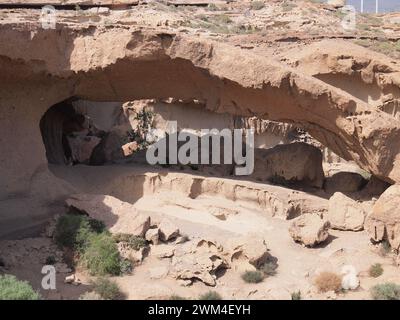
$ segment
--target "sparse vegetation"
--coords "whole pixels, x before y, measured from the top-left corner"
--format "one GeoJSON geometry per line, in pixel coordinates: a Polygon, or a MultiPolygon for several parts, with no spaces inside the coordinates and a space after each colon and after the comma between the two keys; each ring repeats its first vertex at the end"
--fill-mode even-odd
{"type": "Polygon", "coordinates": [[[382,275],[384,270],[383,269],[381,264],[377,263],[375,264],[373,264],[369,269],[369,275],[374,278],[376,278],[382,275]]]}
{"type": "Polygon", "coordinates": [[[378,284],[371,288],[371,295],[374,300],[400,300],[400,285],[398,285],[394,283],[385,283],[383,284],[378,284]]]}
{"type": "Polygon", "coordinates": [[[322,272],[316,277],[315,282],[315,284],[319,291],[320,292],[325,292],[332,291],[337,292],[341,290],[341,277],[338,275],[334,273],[330,272],[322,272]]]}
{"type": "Polygon", "coordinates": [[[40,295],[34,291],[30,284],[26,281],[22,281],[18,280],[15,276],[11,275],[4,275],[0,277],[0,300],[40,300],[40,295]]]}
{"type": "Polygon", "coordinates": [[[259,271],[247,271],[243,273],[241,277],[247,283],[259,283],[263,281],[264,277],[263,273],[259,271]]]}
{"type": "Polygon", "coordinates": [[[169,300],[185,300],[187,299],[178,295],[171,295],[169,298],[169,300]]]}
{"type": "Polygon", "coordinates": [[[127,132],[127,142],[136,142],[138,146],[138,150],[142,150],[147,148],[151,143],[151,141],[148,141],[147,138],[148,134],[152,128],[153,123],[155,114],[151,111],[145,108],[144,108],[136,113],[134,118],[137,122],[136,128],[131,130],[127,132]]]}
{"type": "Polygon", "coordinates": [[[250,4],[250,8],[253,10],[260,10],[264,8],[265,6],[265,5],[264,1],[252,1],[250,4]]]}
{"type": "Polygon", "coordinates": [[[210,291],[204,294],[200,295],[199,300],[222,300],[222,298],[217,292],[213,291],[210,291]]]}
{"type": "Polygon", "coordinates": [[[117,284],[109,279],[105,278],[98,278],[94,283],[94,292],[98,294],[102,298],[106,300],[116,300],[121,299],[123,295],[122,294],[117,284]]]}
{"type": "Polygon", "coordinates": [[[274,276],[277,272],[277,267],[278,267],[276,263],[269,261],[271,262],[267,262],[260,267],[259,269],[264,275],[269,276],[274,276]]]}
{"type": "Polygon", "coordinates": [[[119,253],[115,242],[111,235],[104,233],[100,234],[94,234],[90,236],[86,249],[81,257],[80,262],[89,270],[90,274],[95,275],[104,275],[108,274],[115,275],[119,275],[121,272],[121,267],[119,253]]]}
{"type": "Polygon", "coordinates": [[[93,219],[92,219],[85,215],[79,214],[68,214],[60,217],[57,222],[55,232],[55,240],[57,244],[61,247],[65,247],[77,250],[82,251],[87,244],[88,239],[92,233],[99,233],[104,231],[105,227],[103,222],[93,219]]]}
{"type": "Polygon", "coordinates": [[[291,295],[291,300],[300,300],[302,299],[301,295],[301,291],[300,290],[298,291],[292,292],[291,295]]]}
{"type": "Polygon", "coordinates": [[[121,242],[125,242],[130,248],[134,250],[138,250],[144,247],[147,247],[148,245],[147,241],[142,237],[137,236],[129,234],[118,233],[118,234],[113,235],[114,240],[118,243],[121,242]]]}

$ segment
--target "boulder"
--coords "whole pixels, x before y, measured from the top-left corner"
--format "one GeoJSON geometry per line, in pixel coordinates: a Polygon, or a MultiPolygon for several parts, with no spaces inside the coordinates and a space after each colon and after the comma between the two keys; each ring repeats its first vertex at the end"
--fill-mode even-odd
{"type": "Polygon", "coordinates": [[[347,193],[360,191],[364,187],[367,182],[367,180],[363,178],[360,174],[352,172],[339,172],[330,177],[326,179],[324,187],[326,192],[331,193],[338,192],[342,192],[347,193]]]}
{"type": "Polygon", "coordinates": [[[336,192],[329,200],[329,207],[328,211],[327,218],[330,222],[331,228],[340,230],[351,231],[358,231],[363,230],[364,226],[364,222],[366,214],[360,204],[340,192],[336,192]]]}
{"type": "Polygon", "coordinates": [[[147,231],[150,227],[150,218],[148,215],[138,212],[132,204],[122,201],[112,196],[106,195],[80,194],[76,194],[66,200],[67,205],[72,207],[89,215],[90,217],[104,222],[107,229],[112,233],[122,233],[131,234],[137,236],[144,237],[147,231]]]}
{"type": "Polygon", "coordinates": [[[289,229],[289,232],[293,239],[295,241],[311,247],[316,245],[325,241],[329,236],[328,230],[330,225],[329,222],[323,219],[317,215],[311,214],[306,214],[294,219],[289,229]]]}
{"type": "Polygon", "coordinates": [[[174,278],[184,280],[199,280],[207,285],[212,286],[216,286],[216,274],[217,270],[227,268],[228,264],[224,257],[223,251],[221,246],[215,242],[208,240],[198,238],[176,247],[175,253],[172,259],[171,274],[174,278]]]}
{"type": "Polygon", "coordinates": [[[371,177],[367,184],[363,190],[363,192],[369,196],[379,196],[387,189],[391,186],[389,183],[384,181],[380,179],[375,176],[371,176],[371,177]]]}
{"type": "Polygon", "coordinates": [[[67,136],[68,141],[71,151],[71,157],[74,162],[83,163],[88,163],[90,159],[92,153],[95,147],[100,143],[101,139],[95,136],[86,136],[77,135],[73,136],[67,136]]]}
{"type": "Polygon", "coordinates": [[[175,238],[180,235],[179,234],[179,228],[169,220],[167,219],[163,219],[160,223],[158,230],[159,230],[159,237],[161,241],[165,241],[166,242],[175,238]]]}
{"type": "Polygon", "coordinates": [[[159,242],[159,232],[158,228],[152,229],[148,230],[145,235],[145,239],[155,245],[157,245],[159,242]]]}
{"type": "Polygon", "coordinates": [[[268,181],[280,183],[293,183],[300,182],[304,185],[320,188],[323,186],[324,178],[324,174],[322,166],[322,154],[320,149],[305,143],[295,143],[279,145],[269,149],[255,149],[255,163],[254,171],[252,175],[255,179],[263,181],[268,181]]]}
{"type": "Polygon", "coordinates": [[[372,212],[366,219],[365,228],[373,241],[378,242],[384,240],[388,241],[393,249],[400,250],[400,185],[394,185],[390,187],[382,194],[373,207],[372,212]]]}
{"type": "Polygon", "coordinates": [[[90,158],[90,165],[103,165],[107,163],[111,163],[115,161],[120,160],[124,158],[124,153],[122,147],[126,142],[126,137],[123,137],[123,134],[118,131],[111,131],[104,136],[98,145],[94,148],[90,158]]]}
{"type": "Polygon", "coordinates": [[[225,251],[228,252],[229,260],[230,264],[236,269],[239,269],[243,271],[250,270],[254,269],[255,270],[259,268],[271,258],[271,256],[268,251],[265,241],[261,238],[256,236],[244,236],[246,237],[235,238],[231,239],[225,246],[225,251]]]}

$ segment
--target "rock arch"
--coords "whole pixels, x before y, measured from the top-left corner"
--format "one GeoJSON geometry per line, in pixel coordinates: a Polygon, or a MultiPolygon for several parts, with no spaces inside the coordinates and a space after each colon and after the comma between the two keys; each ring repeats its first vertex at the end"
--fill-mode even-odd
{"type": "Polygon", "coordinates": [[[0,158],[5,179],[0,186],[0,195],[28,190],[33,176],[37,169],[46,162],[38,128],[40,119],[50,106],[72,97],[98,101],[124,101],[137,99],[174,97],[184,100],[198,99],[210,110],[246,116],[256,116],[267,119],[301,124],[318,140],[345,159],[352,159],[365,169],[390,182],[400,182],[399,156],[400,146],[399,132],[400,122],[389,115],[343,91],[313,77],[302,74],[269,58],[226,44],[205,39],[125,27],[76,29],[65,27],[60,30],[27,29],[23,27],[2,26],[0,32],[0,42],[6,44],[0,47],[0,103],[1,107],[0,130],[3,138],[0,143],[2,150],[8,151],[0,158]],[[31,142],[28,148],[31,152],[29,165],[22,161],[27,152],[19,143],[27,133],[31,142]]]}

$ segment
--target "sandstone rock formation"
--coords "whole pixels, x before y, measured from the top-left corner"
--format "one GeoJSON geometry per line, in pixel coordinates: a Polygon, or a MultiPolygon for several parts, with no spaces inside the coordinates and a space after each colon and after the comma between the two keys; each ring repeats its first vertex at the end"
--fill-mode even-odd
{"type": "Polygon", "coordinates": [[[317,215],[310,214],[306,214],[299,217],[295,219],[290,226],[289,232],[292,237],[294,241],[299,242],[307,246],[313,247],[314,246],[325,241],[329,236],[328,230],[330,225],[328,221],[324,220],[317,215]]]}
{"type": "Polygon", "coordinates": [[[392,248],[399,251],[400,245],[400,216],[399,205],[400,185],[393,185],[384,192],[375,204],[371,213],[366,220],[365,227],[372,240],[377,242],[385,240],[388,241],[392,248]]]}
{"type": "Polygon", "coordinates": [[[114,197],[107,195],[76,194],[66,200],[67,205],[77,209],[87,214],[92,218],[102,221],[110,232],[115,233],[124,233],[144,237],[147,231],[150,227],[150,217],[137,211],[134,206],[126,202],[121,201],[114,197]]]}
{"type": "Polygon", "coordinates": [[[344,193],[352,192],[356,192],[360,190],[364,187],[367,182],[360,174],[352,172],[338,172],[331,177],[327,178],[325,182],[324,189],[325,187],[326,192],[331,193],[338,191],[344,193]]]}
{"type": "Polygon", "coordinates": [[[335,229],[351,231],[358,231],[363,230],[364,226],[364,222],[366,214],[363,209],[361,205],[354,200],[339,192],[336,192],[329,200],[329,207],[327,217],[329,221],[332,228],[335,229]]]}
{"type": "MultiPolygon", "coordinates": [[[[0,49],[1,60],[0,67],[1,73],[2,119],[7,119],[10,113],[16,118],[22,118],[21,114],[29,114],[19,128],[6,121],[1,123],[2,137],[13,130],[13,138],[1,140],[2,150],[11,150],[2,154],[1,183],[0,190],[3,197],[12,192],[22,192],[28,190],[32,175],[39,166],[47,162],[38,128],[41,115],[54,104],[74,96],[79,96],[98,101],[125,101],[146,98],[164,99],[170,97],[188,100],[198,99],[205,108],[218,112],[229,112],[246,116],[254,115],[272,120],[294,122],[302,125],[315,137],[343,158],[352,159],[365,169],[390,182],[400,181],[397,157],[400,142],[398,138],[399,122],[391,116],[361,100],[316,78],[305,76],[297,71],[254,52],[200,37],[194,38],[172,32],[160,32],[132,27],[119,26],[109,29],[94,26],[91,37],[84,36],[85,29],[76,28],[72,33],[72,26],[64,25],[61,37],[55,30],[44,30],[34,25],[27,31],[22,24],[18,28],[5,24],[0,25],[0,42],[8,44],[0,49]],[[52,41],[62,44],[62,51],[71,54],[59,54],[60,46],[43,51],[44,43],[47,48],[52,41]],[[30,156],[29,164],[14,161],[27,151],[30,156]],[[30,137],[29,151],[16,142],[30,137]],[[20,43],[24,43],[25,50],[20,50],[20,43]],[[168,75],[169,81],[163,81],[164,75],[168,75]],[[191,77],[181,77],[183,73],[191,77]],[[10,37],[16,41],[7,41],[10,37]],[[17,66],[21,72],[15,72],[17,66]],[[26,112],[28,104],[30,112],[26,112]]],[[[380,69],[390,74],[390,81],[396,86],[396,66],[384,63],[380,69]]]]}
{"type": "Polygon", "coordinates": [[[269,180],[274,182],[293,183],[300,182],[304,185],[321,188],[324,181],[324,175],[322,167],[322,154],[320,150],[313,146],[303,143],[292,143],[285,145],[278,145],[273,148],[265,150],[261,149],[257,149],[255,153],[255,168],[252,176],[263,181],[269,180]]]}

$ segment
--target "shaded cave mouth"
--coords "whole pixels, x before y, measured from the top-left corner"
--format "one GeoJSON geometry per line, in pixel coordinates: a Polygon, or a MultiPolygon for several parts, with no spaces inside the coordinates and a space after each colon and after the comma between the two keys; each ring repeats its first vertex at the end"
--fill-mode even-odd
{"type": "MultiPolygon", "coordinates": [[[[248,177],[241,177],[235,176],[234,171],[235,164],[231,165],[214,164],[206,165],[192,164],[158,165],[172,171],[188,170],[195,174],[205,174],[218,177],[228,177],[282,185],[295,189],[302,189],[305,185],[319,188],[323,187],[323,181],[316,182],[315,171],[309,169],[302,181],[286,179],[286,168],[280,168],[281,172],[276,173],[272,176],[261,162],[279,161],[279,157],[272,155],[273,150],[280,153],[282,146],[300,142],[321,149],[321,156],[320,163],[322,172],[322,163],[346,162],[344,160],[319,143],[300,127],[290,124],[253,118],[240,117],[227,114],[221,114],[206,110],[202,104],[196,101],[181,101],[170,98],[165,100],[137,100],[126,102],[102,102],[71,98],[54,105],[47,110],[40,122],[40,127],[48,164],[59,166],[72,166],[79,165],[96,166],[126,164],[145,166],[151,166],[146,160],[146,151],[149,144],[145,138],[149,129],[159,129],[164,130],[168,121],[178,121],[178,131],[183,129],[198,137],[199,130],[205,128],[221,130],[225,128],[237,129],[256,128],[255,141],[255,173],[248,177]],[[268,129],[264,131],[260,128],[264,122],[268,122],[268,129]],[[311,180],[304,183],[311,176],[311,180]]],[[[221,164],[224,156],[221,149],[220,160],[221,164]]],[[[223,144],[225,140],[221,138],[221,148],[224,148],[223,144]]],[[[322,180],[326,179],[323,171],[322,180]]]]}

